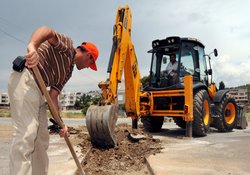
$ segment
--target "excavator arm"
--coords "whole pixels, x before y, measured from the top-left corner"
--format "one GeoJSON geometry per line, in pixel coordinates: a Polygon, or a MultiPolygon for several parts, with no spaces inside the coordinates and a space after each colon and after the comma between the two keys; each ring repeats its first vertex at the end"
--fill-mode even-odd
{"type": "Polygon", "coordinates": [[[113,32],[113,42],[107,73],[108,71],[108,79],[104,82],[100,82],[99,86],[101,90],[101,98],[99,106],[90,106],[87,112],[86,118],[86,122],[87,126],[91,139],[92,143],[98,146],[105,146],[112,147],[116,145],[116,141],[114,133],[114,129],[117,118],[118,109],[117,98],[118,83],[120,83],[124,71],[125,85],[126,106],[126,110],[127,116],[131,116],[133,123],[134,127],[137,127],[137,119],[140,113],[140,88],[141,90],[140,73],[138,68],[138,64],[133,45],[131,38],[131,33],[132,17],[131,12],[128,6],[126,6],[123,8],[119,7],[117,12],[116,19],[113,32]]]}
{"type": "Polygon", "coordinates": [[[124,70],[125,85],[126,89],[126,102],[128,102],[126,108],[128,112],[136,113],[136,111],[139,111],[139,103],[136,107],[136,102],[139,98],[140,86],[140,73],[138,68],[138,64],[133,45],[131,38],[131,29],[132,19],[131,12],[128,6],[124,8],[119,7],[117,12],[116,21],[115,26],[114,24],[113,43],[110,59],[107,72],[110,74],[107,82],[109,86],[108,89],[109,89],[108,102],[114,104],[117,97],[117,87],[119,82],[120,84],[122,76],[124,70]]]}

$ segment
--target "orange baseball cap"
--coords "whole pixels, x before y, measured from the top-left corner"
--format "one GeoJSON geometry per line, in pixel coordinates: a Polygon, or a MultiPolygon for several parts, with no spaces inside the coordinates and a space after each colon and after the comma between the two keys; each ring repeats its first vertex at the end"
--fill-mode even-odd
{"type": "Polygon", "coordinates": [[[77,47],[80,48],[87,50],[92,56],[94,60],[94,63],[89,66],[91,69],[97,71],[96,61],[98,57],[99,53],[98,49],[97,48],[93,43],[89,42],[84,42],[79,46],[77,47]]]}

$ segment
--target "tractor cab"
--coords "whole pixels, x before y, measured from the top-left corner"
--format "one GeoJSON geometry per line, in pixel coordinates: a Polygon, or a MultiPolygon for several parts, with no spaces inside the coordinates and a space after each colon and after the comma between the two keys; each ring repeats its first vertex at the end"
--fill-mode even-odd
{"type": "Polygon", "coordinates": [[[147,52],[152,53],[151,70],[150,68],[149,86],[144,90],[151,89],[172,89],[179,88],[183,87],[183,80],[185,75],[192,75],[194,83],[200,82],[208,87],[211,82],[212,71],[210,64],[210,57],[206,57],[204,50],[204,46],[199,40],[192,38],[169,37],[162,40],[154,40],[152,43],[152,50],[147,52]]]}

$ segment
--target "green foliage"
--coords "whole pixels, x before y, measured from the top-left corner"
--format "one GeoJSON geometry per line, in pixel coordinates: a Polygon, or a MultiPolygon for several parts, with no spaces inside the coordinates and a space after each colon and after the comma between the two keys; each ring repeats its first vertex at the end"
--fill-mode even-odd
{"type": "Polygon", "coordinates": [[[143,87],[149,84],[149,76],[144,76],[143,78],[142,76],[141,82],[143,87]]]}
{"type": "Polygon", "coordinates": [[[101,98],[101,96],[94,96],[92,99],[92,103],[93,105],[97,105],[99,102],[101,98]]]}
{"type": "Polygon", "coordinates": [[[250,92],[250,84],[245,84],[247,85],[242,85],[235,88],[238,88],[243,89],[247,89],[248,92],[250,92]]]}
{"type": "Polygon", "coordinates": [[[81,110],[84,115],[86,115],[88,109],[90,105],[87,105],[83,107],[82,110],[81,110]]]}
{"type": "Polygon", "coordinates": [[[97,105],[101,97],[99,95],[97,96],[92,97],[92,96],[85,94],[83,94],[79,100],[76,100],[74,107],[77,109],[81,109],[82,112],[85,116],[87,111],[89,107],[89,106],[93,104],[93,105],[97,105]]]}
{"type": "Polygon", "coordinates": [[[250,94],[250,84],[246,84],[246,89],[247,87],[248,94],[250,94]]]}
{"type": "Polygon", "coordinates": [[[121,104],[120,106],[119,104],[119,109],[125,111],[126,107],[125,109],[125,104],[121,104]]]}

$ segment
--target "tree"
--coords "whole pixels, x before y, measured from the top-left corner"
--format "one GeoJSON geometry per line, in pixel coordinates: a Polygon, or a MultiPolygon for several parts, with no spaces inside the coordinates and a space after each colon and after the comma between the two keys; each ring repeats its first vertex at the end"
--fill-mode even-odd
{"type": "Polygon", "coordinates": [[[78,110],[81,109],[81,105],[80,100],[76,100],[75,105],[74,103],[74,108],[78,110]]]}
{"type": "Polygon", "coordinates": [[[89,95],[85,94],[83,94],[79,100],[76,100],[74,107],[77,109],[81,109],[82,112],[85,116],[87,111],[89,107],[89,106],[93,104],[93,105],[97,105],[100,99],[100,96],[98,95],[93,97],[89,95]]]}
{"type": "Polygon", "coordinates": [[[144,87],[149,84],[149,75],[147,76],[142,77],[141,82],[143,87],[144,87]]]}
{"type": "Polygon", "coordinates": [[[97,105],[99,102],[101,98],[101,96],[99,94],[98,96],[94,96],[92,99],[92,103],[93,105],[97,105]]]}
{"type": "Polygon", "coordinates": [[[74,107],[77,109],[81,109],[83,114],[85,115],[89,106],[91,105],[89,104],[91,100],[91,96],[86,94],[83,94],[80,99],[76,100],[74,107]]]}

